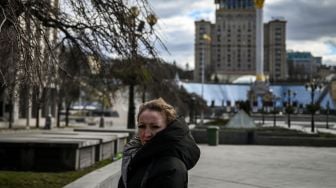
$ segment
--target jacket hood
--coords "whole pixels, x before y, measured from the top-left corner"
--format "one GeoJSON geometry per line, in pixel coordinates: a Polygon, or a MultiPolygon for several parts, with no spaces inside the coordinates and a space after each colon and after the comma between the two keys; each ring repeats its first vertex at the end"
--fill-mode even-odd
{"type": "Polygon", "coordinates": [[[143,163],[149,162],[156,158],[167,156],[179,158],[186,166],[188,170],[194,167],[199,159],[200,155],[200,150],[196,144],[190,132],[190,131],[183,118],[178,118],[171,123],[163,130],[158,133],[147,143],[140,148],[135,156],[130,165],[135,165],[143,163]]]}

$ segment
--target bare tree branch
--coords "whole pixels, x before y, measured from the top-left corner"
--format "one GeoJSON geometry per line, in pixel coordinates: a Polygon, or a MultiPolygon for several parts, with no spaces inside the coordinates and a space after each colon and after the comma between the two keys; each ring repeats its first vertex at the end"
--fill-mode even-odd
{"type": "MultiPolygon", "coordinates": [[[[0,35],[4,48],[0,48],[0,57],[2,60],[7,58],[6,46],[11,45],[17,45],[17,50],[16,54],[18,59],[16,66],[20,73],[18,79],[26,82],[31,85],[46,85],[46,78],[52,76],[48,70],[53,70],[57,67],[60,68],[57,52],[61,46],[74,46],[82,51],[84,56],[93,56],[99,63],[107,60],[112,56],[119,56],[123,58],[129,58],[133,55],[132,50],[133,46],[130,42],[130,36],[134,34],[133,25],[130,20],[130,6],[132,6],[128,1],[114,0],[85,0],[81,1],[73,0],[63,0],[61,5],[58,0],[53,1],[45,0],[2,0],[0,3],[1,14],[0,15],[0,35]],[[6,39],[6,35],[9,31],[14,32],[13,36],[6,39]]],[[[156,57],[157,53],[155,43],[163,43],[152,28],[144,28],[148,30],[136,36],[138,40],[139,55],[146,56],[148,55],[156,57]]],[[[141,14],[136,18],[135,22],[142,22],[149,15],[153,13],[147,0],[137,0],[134,5],[140,6],[141,14]]],[[[3,65],[0,71],[2,79],[2,84],[7,83],[8,78],[5,73],[6,68],[3,65]]]]}

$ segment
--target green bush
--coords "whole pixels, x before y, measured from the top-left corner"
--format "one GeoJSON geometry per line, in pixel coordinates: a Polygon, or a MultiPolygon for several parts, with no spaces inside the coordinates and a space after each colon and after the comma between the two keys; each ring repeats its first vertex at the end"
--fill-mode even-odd
{"type": "Polygon", "coordinates": [[[334,134],[329,133],[325,133],[319,132],[318,135],[319,137],[328,138],[336,138],[336,135],[334,134]]]}
{"type": "Polygon", "coordinates": [[[229,120],[227,119],[216,119],[205,123],[204,125],[214,125],[221,126],[225,126],[229,120]]]}

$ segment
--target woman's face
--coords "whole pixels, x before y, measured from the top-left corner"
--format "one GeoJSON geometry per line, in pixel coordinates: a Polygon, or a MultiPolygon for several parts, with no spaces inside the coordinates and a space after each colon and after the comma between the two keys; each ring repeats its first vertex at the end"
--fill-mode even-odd
{"type": "Polygon", "coordinates": [[[145,144],[154,137],[157,133],[161,131],[167,127],[166,123],[166,119],[163,114],[162,114],[159,112],[151,110],[145,110],[140,114],[138,122],[138,133],[142,144],[145,144]]]}

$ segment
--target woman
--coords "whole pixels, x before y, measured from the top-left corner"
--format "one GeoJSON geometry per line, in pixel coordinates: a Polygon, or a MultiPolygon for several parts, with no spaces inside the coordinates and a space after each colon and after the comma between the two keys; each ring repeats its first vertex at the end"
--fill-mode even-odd
{"type": "Polygon", "coordinates": [[[159,98],[145,103],[140,106],[137,119],[138,123],[138,135],[127,144],[123,153],[122,170],[122,174],[119,183],[118,188],[186,188],[188,185],[188,170],[195,166],[200,156],[200,151],[191,135],[189,130],[185,122],[182,118],[176,118],[176,112],[172,106],[166,103],[163,99],[159,98]]]}

